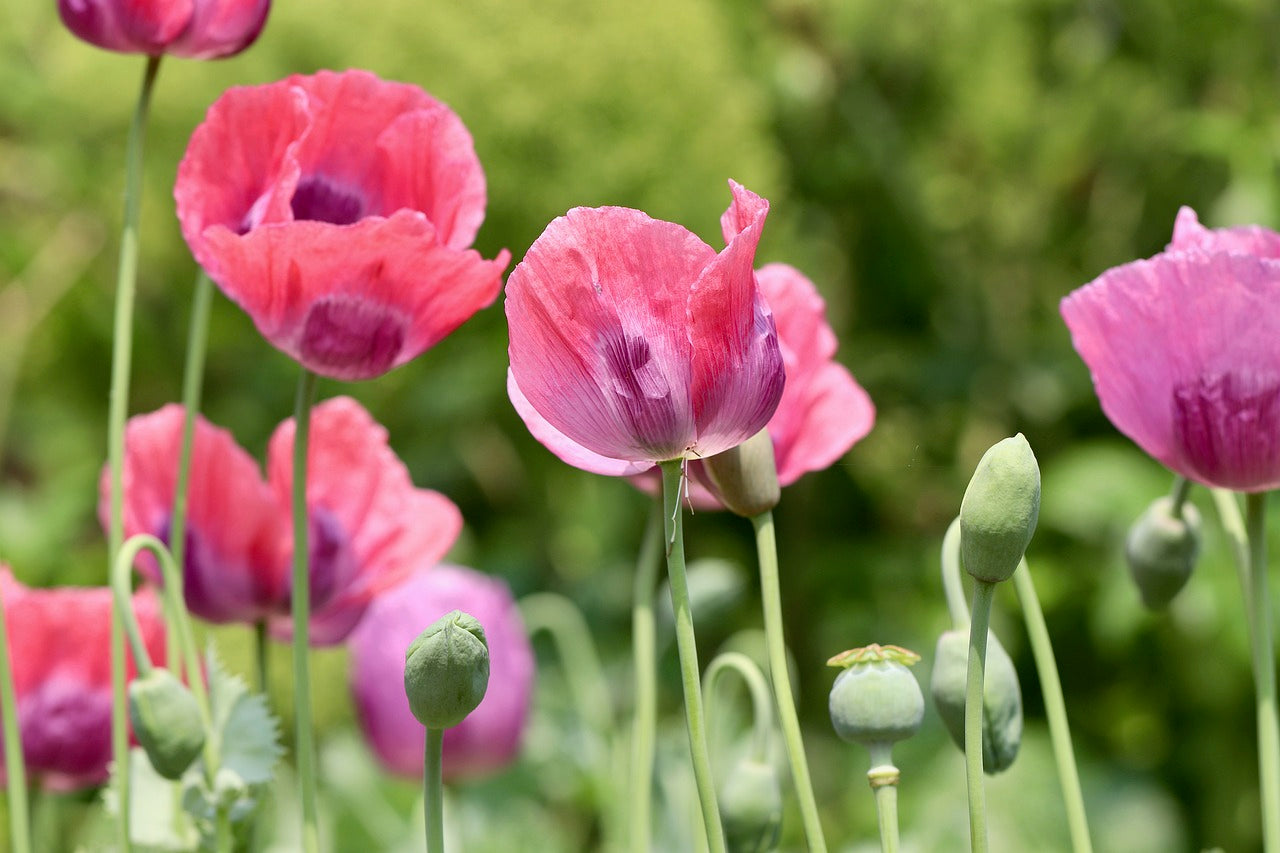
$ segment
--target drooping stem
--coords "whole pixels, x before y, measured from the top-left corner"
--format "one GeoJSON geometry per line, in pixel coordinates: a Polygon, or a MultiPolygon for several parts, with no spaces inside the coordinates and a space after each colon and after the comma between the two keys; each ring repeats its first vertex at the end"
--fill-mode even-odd
{"type": "Polygon", "coordinates": [[[715,657],[708,666],[704,678],[704,706],[707,718],[712,721],[716,686],[722,673],[735,670],[747,685],[752,700],[753,718],[752,758],[761,764],[769,761],[769,743],[773,726],[772,701],[766,679],[756,663],[750,658],[740,652],[723,652],[715,657]]]}
{"type": "Polygon", "coordinates": [[[295,693],[295,739],[296,761],[302,801],[302,842],[304,853],[318,853],[318,820],[314,750],[310,707],[311,695],[309,672],[309,627],[310,605],[309,564],[309,516],[307,506],[308,440],[311,408],[316,389],[317,376],[303,367],[297,391],[294,416],[295,432],[293,456],[292,511],[294,545],[291,596],[292,634],[292,656],[295,693]]]}
{"type": "Polygon", "coordinates": [[[580,610],[569,600],[558,593],[532,593],[519,601],[519,610],[530,637],[544,631],[552,638],[573,700],[580,717],[597,736],[607,739],[613,728],[613,715],[607,680],[588,626],[580,610]]]}
{"type": "Polygon", "coordinates": [[[701,699],[700,675],[695,636],[690,605],[684,556],[681,497],[684,476],[681,459],[661,463],[663,479],[665,546],[676,635],[692,764],[706,838],[711,853],[725,853],[726,848],[711,771],[701,699]]]}
{"type": "Polygon", "coordinates": [[[1248,493],[1245,498],[1249,553],[1250,586],[1246,591],[1246,602],[1253,615],[1250,621],[1253,627],[1250,641],[1256,689],[1256,710],[1264,848],[1269,853],[1280,852],[1280,723],[1277,718],[1276,669],[1272,630],[1265,533],[1266,509],[1266,493],[1248,493]]]}
{"type": "Polygon", "coordinates": [[[986,853],[988,846],[983,769],[982,733],[985,660],[991,608],[996,584],[976,578],[971,619],[965,707],[965,752],[971,847],[972,853],[986,853]]]}
{"type": "Polygon", "coordinates": [[[654,611],[654,591],[662,556],[663,526],[661,501],[654,501],[639,553],[633,587],[632,625],[633,629],[634,711],[631,742],[629,806],[629,848],[632,853],[649,853],[651,840],[652,782],[655,747],[657,706],[656,669],[656,631],[654,611]]]}
{"type": "Polygon", "coordinates": [[[1092,849],[1083,797],[1073,749],[1062,689],[1048,630],[1025,558],[1012,576],[1022,610],[1041,687],[1074,853],[1091,853],[1092,849]]]}
{"type": "Polygon", "coordinates": [[[11,847],[13,853],[31,853],[31,840],[25,770],[25,761],[17,714],[17,702],[14,685],[3,600],[0,600],[0,714],[2,718],[11,847]]]}
{"type": "Polygon", "coordinates": [[[958,516],[948,528],[943,539],[941,551],[941,572],[945,597],[954,630],[966,630],[969,624],[969,611],[963,586],[960,550],[960,521],[958,516]]]}
{"type": "MultiPolygon", "coordinates": [[[[130,126],[126,150],[126,175],[122,237],[118,264],[113,329],[112,361],[108,424],[108,460],[110,472],[110,510],[108,528],[108,574],[123,542],[123,479],[124,433],[127,412],[132,342],[132,323],[136,288],[143,153],[146,127],[152,93],[160,64],[160,56],[152,56],[147,59],[138,100],[130,126]]],[[[123,631],[118,619],[113,617],[111,631],[112,688],[113,697],[112,728],[112,750],[117,781],[118,814],[117,819],[117,843],[121,853],[132,851],[129,829],[130,797],[128,769],[129,747],[125,677],[125,652],[123,631]]]]}
{"type": "Polygon", "coordinates": [[[882,853],[898,853],[900,840],[897,807],[897,787],[899,779],[899,770],[892,762],[891,743],[871,745],[871,766],[868,772],[868,781],[874,793],[877,811],[882,853]]]}
{"type": "Polygon", "coordinates": [[[443,729],[427,728],[424,768],[424,805],[426,841],[427,853],[444,853],[442,758],[443,729]]]}
{"type": "Polygon", "coordinates": [[[826,845],[809,771],[788,673],[782,611],[775,529],[771,510],[753,517],[760,574],[763,614],[770,675],[793,780],[799,803],[809,849],[815,853],[825,853],[826,845]]]}

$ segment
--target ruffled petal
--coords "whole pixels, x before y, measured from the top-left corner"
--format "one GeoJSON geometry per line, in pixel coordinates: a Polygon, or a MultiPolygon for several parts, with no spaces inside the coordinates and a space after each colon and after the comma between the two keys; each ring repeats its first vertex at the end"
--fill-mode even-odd
{"type": "Polygon", "coordinates": [[[1221,252],[1253,255],[1257,257],[1280,259],[1280,233],[1258,226],[1243,226],[1221,229],[1208,229],[1201,225],[1193,208],[1184,206],[1179,210],[1175,223],[1173,238],[1168,251],[1189,251],[1194,250],[1209,253],[1221,252]]]}

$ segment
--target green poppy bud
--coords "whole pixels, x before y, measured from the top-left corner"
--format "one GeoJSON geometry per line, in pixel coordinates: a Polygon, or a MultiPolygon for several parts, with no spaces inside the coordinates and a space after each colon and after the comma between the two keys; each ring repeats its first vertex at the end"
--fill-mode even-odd
{"type": "Polygon", "coordinates": [[[1183,503],[1180,516],[1173,514],[1173,500],[1167,496],[1155,500],[1131,528],[1126,539],[1125,554],[1132,576],[1138,587],[1143,601],[1148,608],[1157,609],[1165,607],[1185,585],[1193,570],[1199,552],[1201,523],[1200,513],[1191,504],[1183,503]]]}
{"type": "Polygon", "coordinates": [[[489,675],[489,654],[484,631],[478,620],[462,611],[455,610],[438,619],[413,641],[407,649],[404,679],[406,692],[412,713],[427,729],[446,729],[458,724],[479,705],[486,691],[489,675]]]}
{"type": "Polygon", "coordinates": [[[780,487],[774,455],[772,439],[767,430],[762,430],[745,442],[731,449],[704,459],[703,465],[713,484],[717,495],[726,508],[738,515],[751,518],[774,508],[780,500],[780,487]]]}
{"type": "Polygon", "coordinates": [[[178,780],[199,755],[205,741],[205,732],[198,705],[191,691],[166,669],[156,668],[130,683],[128,691],[128,713],[134,733],[156,772],[165,779],[178,780]]]}
{"type": "Polygon", "coordinates": [[[776,849],[780,838],[783,807],[782,795],[776,772],[771,765],[750,759],[744,759],[738,762],[723,784],[719,793],[719,805],[728,853],[767,853],[776,849]]]}
{"type": "MultiPolygon", "coordinates": [[[[1019,680],[1013,662],[994,634],[989,632],[985,665],[982,735],[983,767],[988,774],[995,774],[1011,766],[1019,750],[1023,726],[1023,714],[1019,680]]],[[[953,740],[963,752],[964,746],[964,723],[967,679],[969,634],[967,630],[948,630],[939,637],[929,689],[939,714],[953,740]]]]}
{"type": "Polygon", "coordinates": [[[980,580],[992,583],[1007,580],[1017,568],[1036,528],[1040,499],[1040,473],[1034,454],[1024,436],[1020,433],[992,446],[981,459],[963,497],[960,514],[962,563],[969,574],[980,580]]]}
{"type": "Polygon", "coordinates": [[[846,668],[835,680],[829,698],[829,709],[833,727],[841,738],[868,746],[890,744],[911,736],[920,728],[923,719],[924,699],[916,679],[907,667],[919,660],[919,655],[899,647],[873,644],[864,648],[849,650],[829,659],[828,665],[846,668]]]}

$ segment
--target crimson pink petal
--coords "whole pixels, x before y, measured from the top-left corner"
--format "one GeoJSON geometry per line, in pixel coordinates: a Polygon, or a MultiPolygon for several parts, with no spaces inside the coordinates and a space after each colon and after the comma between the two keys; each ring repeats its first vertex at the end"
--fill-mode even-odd
{"type": "Polygon", "coordinates": [[[1280,259],[1280,233],[1258,226],[1243,226],[1221,229],[1208,229],[1201,225],[1193,208],[1184,206],[1179,210],[1175,223],[1173,238],[1168,251],[1198,250],[1204,252],[1220,252],[1248,254],[1263,258],[1280,259]]]}
{"type": "Polygon", "coordinates": [[[167,46],[166,53],[193,59],[211,59],[229,56],[240,52],[256,41],[265,24],[271,4],[270,0],[195,0],[194,11],[189,25],[180,37],[167,46]]]}

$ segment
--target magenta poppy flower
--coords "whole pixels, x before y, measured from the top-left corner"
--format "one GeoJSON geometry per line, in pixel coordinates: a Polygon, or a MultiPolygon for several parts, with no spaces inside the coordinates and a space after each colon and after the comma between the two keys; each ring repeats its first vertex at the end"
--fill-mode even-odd
{"type": "Polygon", "coordinates": [[[229,89],[211,107],[205,120],[195,131],[178,170],[175,195],[182,232],[197,260],[230,298],[242,307],[272,344],[316,373],[345,381],[375,377],[420,355],[497,296],[509,253],[489,262],[469,248],[484,217],[487,186],[470,135],[456,113],[415,86],[383,81],[366,71],[295,76],[269,85],[229,89]]]}
{"type": "MultiPolygon", "coordinates": [[[[50,790],[67,791],[95,786],[107,780],[111,751],[111,670],[110,651],[111,591],[102,587],[28,588],[15,579],[6,565],[0,564],[0,594],[3,600],[26,771],[35,782],[50,790]]],[[[153,592],[144,588],[133,596],[133,605],[145,645],[154,660],[164,659],[164,631],[158,603],[153,592]]],[[[128,678],[133,679],[135,673],[131,656],[128,662],[128,678]]]]}
{"type": "MultiPolygon", "coordinates": [[[[258,464],[237,444],[230,433],[197,418],[189,480],[183,575],[185,601],[191,613],[214,623],[256,623],[288,607],[289,568],[286,544],[290,529],[287,512],[263,478],[258,464]]],[[[173,403],[153,413],[131,418],[126,429],[124,475],[124,527],[126,536],[147,532],[169,543],[185,409],[173,403]]],[[[100,481],[99,515],[105,530],[109,519],[110,479],[105,466],[100,481]]],[[[150,581],[162,583],[154,556],[146,551],[138,557],[138,567],[150,581]]]]}
{"type": "Polygon", "coordinates": [[[773,318],[761,296],[751,267],[769,202],[730,181],[734,200],[721,220],[727,247],[718,254],[685,228],[627,208],[574,209],[548,226],[510,276],[505,306],[510,330],[508,390],[513,403],[535,435],[569,463],[600,474],[636,474],[662,461],[711,455],[740,444],[767,424],[783,392],[784,369],[773,318]]]}
{"type": "Polygon", "coordinates": [[[489,686],[482,702],[461,724],[445,731],[443,743],[443,777],[452,780],[488,773],[508,765],[517,754],[530,707],[535,664],[531,645],[507,584],[501,580],[464,567],[423,563],[404,583],[377,596],[350,638],[350,682],[361,727],[376,755],[386,769],[401,776],[421,779],[424,767],[425,729],[411,713],[404,689],[405,649],[427,626],[451,610],[460,609],[476,617],[484,629],[490,653],[489,686]]]}
{"type": "Polygon", "coordinates": [[[244,50],[257,39],[265,23],[270,6],[270,0],[127,0],[58,0],[58,10],[65,25],[79,38],[104,49],[121,52],[154,55],[166,54],[193,59],[212,59],[230,56],[244,50]]]}
{"type": "Polygon", "coordinates": [[[1114,425],[1156,459],[1182,476],[1207,485],[1252,492],[1280,487],[1280,359],[1275,341],[1280,340],[1280,234],[1258,227],[1211,230],[1201,227],[1193,210],[1183,207],[1178,214],[1172,244],[1161,254],[1113,268],[1062,300],[1061,310],[1077,351],[1090,369],[1102,409],[1114,425]]]}
{"type": "MultiPolygon", "coordinates": [[[[310,591],[312,609],[309,634],[312,645],[332,645],[346,638],[376,594],[403,581],[415,566],[435,563],[451,548],[461,529],[462,519],[458,507],[438,492],[415,488],[405,467],[387,444],[387,433],[357,401],[347,397],[335,397],[315,406],[311,416],[307,500],[311,524],[310,591]]],[[[268,452],[268,479],[282,508],[290,507],[293,465],[294,421],[283,422],[270,440],[268,452]]],[[[277,637],[291,634],[291,621],[284,612],[272,624],[277,637]]],[[[286,559],[292,561],[291,536],[286,547],[286,559]]]]}

